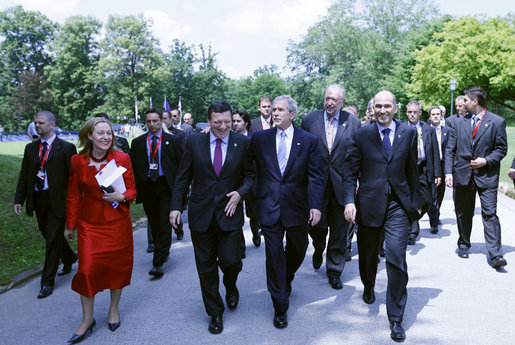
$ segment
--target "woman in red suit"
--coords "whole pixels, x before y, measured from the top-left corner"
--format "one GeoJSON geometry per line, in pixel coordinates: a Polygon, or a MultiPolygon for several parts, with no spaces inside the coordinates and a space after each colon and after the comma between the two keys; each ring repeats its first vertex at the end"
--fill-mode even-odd
{"type": "Polygon", "coordinates": [[[73,240],[77,228],[79,265],[78,270],[72,281],[72,289],[80,294],[83,312],[83,319],[79,328],[68,342],[73,344],[83,340],[84,336],[93,329],[96,323],[93,315],[94,297],[96,293],[105,289],[111,289],[111,299],[108,326],[111,331],[115,331],[120,325],[118,306],[123,287],[130,284],[133,265],[133,239],[130,206],[136,195],[135,183],[130,159],[127,154],[114,150],[114,134],[110,122],[102,118],[93,118],[86,122],[79,133],[79,141],[80,153],[72,157],[66,207],[67,229],[64,235],[69,241],[73,240]],[[125,167],[127,171],[123,174],[126,190],[123,194],[116,189],[111,193],[104,192],[99,185],[95,176],[107,163],[114,159],[117,165],[125,167]],[[116,209],[112,203],[118,203],[116,209]]]}

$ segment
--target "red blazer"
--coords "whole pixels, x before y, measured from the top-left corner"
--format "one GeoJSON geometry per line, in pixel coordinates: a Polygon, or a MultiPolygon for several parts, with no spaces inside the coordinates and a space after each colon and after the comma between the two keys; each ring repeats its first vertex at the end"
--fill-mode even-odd
{"type": "Polygon", "coordinates": [[[126,201],[119,204],[116,209],[112,207],[111,203],[102,198],[104,193],[95,178],[97,171],[94,166],[88,166],[90,157],[83,154],[77,154],[72,157],[70,175],[67,194],[66,211],[67,229],[77,229],[77,225],[80,220],[89,223],[107,223],[111,221],[130,216],[130,205],[136,196],[136,191],[132,167],[129,155],[118,151],[111,150],[108,155],[108,161],[115,159],[116,165],[125,167],[127,170],[123,175],[126,188],[124,194],[126,201]]]}

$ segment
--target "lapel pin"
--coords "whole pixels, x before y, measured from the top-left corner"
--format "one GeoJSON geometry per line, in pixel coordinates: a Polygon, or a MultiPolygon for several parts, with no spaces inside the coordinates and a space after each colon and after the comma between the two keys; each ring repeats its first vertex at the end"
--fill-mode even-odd
{"type": "Polygon", "coordinates": [[[297,145],[300,146],[300,143],[298,142],[297,141],[297,145]]]}
{"type": "Polygon", "coordinates": [[[234,143],[234,147],[237,147],[237,143],[234,143]]]}
{"type": "Polygon", "coordinates": [[[168,143],[170,142],[166,141],[166,145],[170,144],[168,143]]]}
{"type": "Polygon", "coordinates": [[[488,127],[488,124],[485,124],[485,127],[488,127]]]}
{"type": "Polygon", "coordinates": [[[398,138],[401,138],[401,135],[399,133],[398,138]]]}
{"type": "Polygon", "coordinates": [[[344,123],[343,126],[344,127],[347,125],[344,123]]]}

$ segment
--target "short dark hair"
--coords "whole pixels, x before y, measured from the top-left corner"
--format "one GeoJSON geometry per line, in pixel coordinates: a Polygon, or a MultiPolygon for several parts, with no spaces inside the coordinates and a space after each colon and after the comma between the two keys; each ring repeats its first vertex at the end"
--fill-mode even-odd
{"type": "Polygon", "coordinates": [[[235,111],[234,110],[233,115],[236,114],[237,114],[242,118],[245,123],[245,124],[247,131],[250,131],[251,119],[251,118],[248,112],[244,109],[239,109],[235,111]]]}
{"type": "Polygon", "coordinates": [[[477,100],[478,104],[482,107],[486,107],[486,92],[481,88],[477,86],[473,86],[475,87],[471,87],[464,90],[464,94],[468,96],[471,100],[477,100]]]}
{"type": "Polygon", "coordinates": [[[347,105],[349,106],[347,107],[351,107],[355,109],[357,113],[358,118],[359,116],[359,108],[357,104],[352,103],[347,105]]]}
{"type": "Polygon", "coordinates": [[[148,109],[145,113],[145,115],[152,113],[157,113],[159,116],[160,120],[163,120],[163,115],[162,110],[161,110],[157,108],[152,108],[148,109]]]}
{"type": "Polygon", "coordinates": [[[441,110],[440,106],[431,106],[428,111],[428,115],[430,116],[431,115],[431,111],[434,109],[438,109],[440,112],[441,117],[443,114],[441,110]]]}
{"type": "Polygon", "coordinates": [[[172,108],[170,111],[170,116],[172,111],[177,111],[179,115],[181,115],[181,111],[177,108],[172,108]]]}
{"type": "Polygon", "coordinates": [[[220,100],[215,100],[211,102],[208,108],[207,113],[207,119],[210,121],[212,117],[212,113],[222,113],[227,111],[231,112],[231,118],[232,116],[232,109],[230,104],[224,100],[218,99],[220,100]]]}
{"type": "Polygon", "coordinates": [[[44,116],[47,120],[47,121],[56,123],[56,120],[55,115],[51,112],[47,110],[42,110],[44,111],[40,111],[35,114],[34,117],[40,116],[44,116]]]}
{"type": "Polygon", "coordinates": [[[264,100],[268,100],[271,104],[272,102],[272,101],[271,97],[267,96],[263,96],[261,97],[260,97],[259,101],[259,105],[261,105],[261,102],[264,100]]]}
{"type": "Polygon", "coordinates": [[[98,113],[93,116],[95,117],[100,117],[105,119],[109,121],[110,121],[110,119],[108,115],[109,114],[103,113],[98,113]]]}

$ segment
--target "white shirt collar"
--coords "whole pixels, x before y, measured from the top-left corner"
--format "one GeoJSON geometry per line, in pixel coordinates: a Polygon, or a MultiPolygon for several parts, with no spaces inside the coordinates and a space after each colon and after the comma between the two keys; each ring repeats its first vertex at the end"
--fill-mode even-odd
{"type": "MultiPolygon", "coordinates": [[[[294,129],[293,125],[291,123],[290,125],[284,132],[286,134],[287,138],[291,138],[293,137],[294,129]]],[[[281,129],[277,128],[277,134],[275,135],[279,136],[281,132],[283,132],[281,129]]]]}

